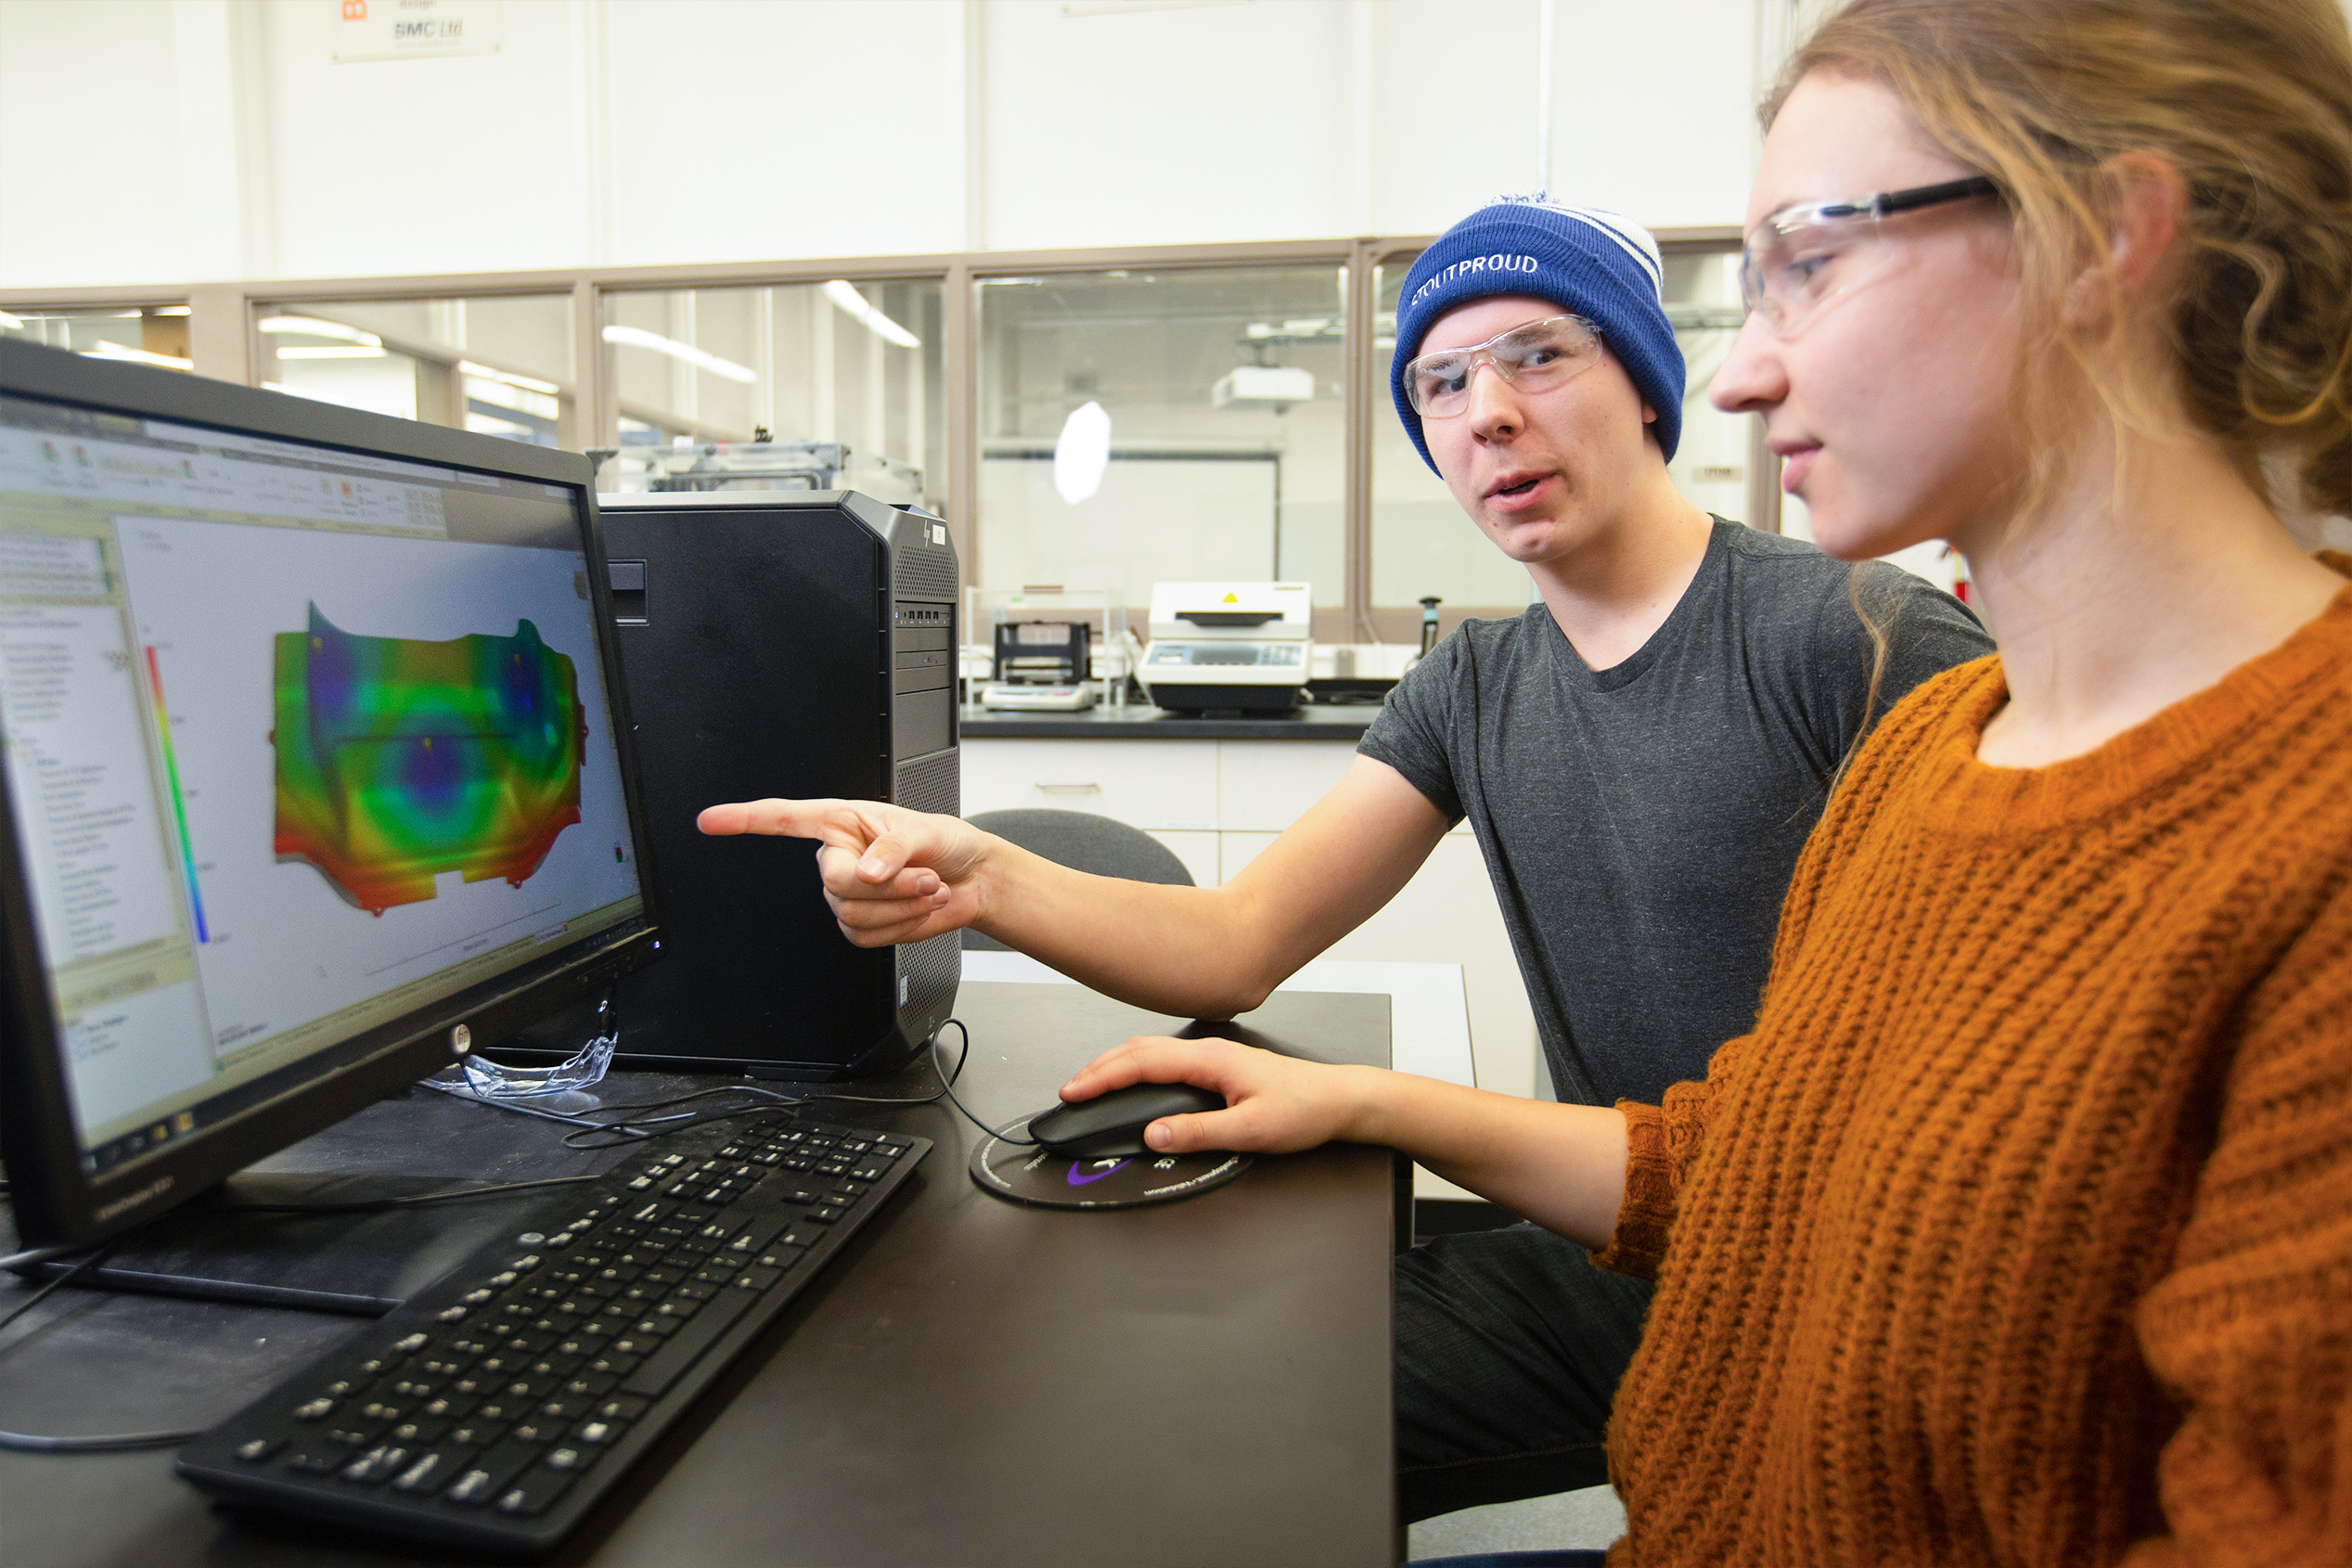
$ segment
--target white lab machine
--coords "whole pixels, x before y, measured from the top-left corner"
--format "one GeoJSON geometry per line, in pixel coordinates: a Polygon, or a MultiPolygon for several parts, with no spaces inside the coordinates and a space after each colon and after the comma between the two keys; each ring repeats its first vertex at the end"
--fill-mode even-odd
{"type": "Polygon", "coordinates": [[[1312,595],[1309,584],[1256,582],[1165,582],[1153,585],[1148,644],[1139,675],[1153,701],[1162,708],[1202,713],[1283,712],[1299,705],[1312,667],[1312,595]]]}

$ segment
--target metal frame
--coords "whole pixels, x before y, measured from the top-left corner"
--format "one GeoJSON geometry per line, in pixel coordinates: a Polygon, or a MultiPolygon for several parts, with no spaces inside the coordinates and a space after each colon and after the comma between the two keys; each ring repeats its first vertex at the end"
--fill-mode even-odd
{"type": "MultiPolygon", "coordinates": [[[[975,284],[987,278],[1106,270],[1191,270],[1320,263],[1347,269],[1343,510],[1345,578],[1343,606],[1317,610],[1316,637],[1322,641],[1412,641],[1418,633],[1418,608],[1371,604],[1371,459],[1375,420],[1385,405],[1383,377],[1371,349],[1374,306],[1370,285],[1374,267],[1426,249],[1435,236],[1391,236],[1221,244],[965,252],[484,273],[0,290],[0,308],[189,304],[190,353],[197,374],[250,385],[260,359],[255,306],[289,307],[331,299],[397,299],[570,293],[572,302],[575,366],[574,417],[583,445],[610,444],[617,437],[619,409],[608,374],[601,330],[604,296],[626,292],[803,284],[844,277],[857,281],[937,279],[942,287],[947,524],[967,573],[976,572],[979,393],[975,284]]],[[[1763,447],[1760,425],[1750,440],[1749,485],[1750,525],[1779,532],[1778,461],[1763,447]]],[[[1742,232],[1732,225],[1655,231],[1665,253],[1736,250],[1742,232]]],[[[1523,605],[1447,607],[1449,623],[1472,614],[1518,614],[1523,605]]]]}

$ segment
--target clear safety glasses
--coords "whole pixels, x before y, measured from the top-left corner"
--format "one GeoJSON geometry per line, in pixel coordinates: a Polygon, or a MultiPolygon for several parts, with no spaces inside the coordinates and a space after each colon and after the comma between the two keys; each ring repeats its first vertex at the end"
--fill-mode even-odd
{"type": "Polygon", "coordinates": [[[1503,379],[1525,392],[1541,392],[1563,383],[1597,363],[1601,352],[1597,328],[1572,314],[1521,325],[1476,346],[1425,354],[1409,361],[1403,375],[1410,406],[1424,418],[1446,418],[1462,414],[1470,405],[1472,379],[1479,363],[1489,364],[1503,379]]]}
{"type": "Polygon", "coordinates": [[[1829,303],[1878,274],[1890,252],[1881,227],[1887,217],[1957,201],[1999,194],[1999,186],[1988,177],[1978,176],[1840,201],[1811,203],[1785,209],[1765,217],[1746,236],[1741,276],[1743,303],[1780,337],[1791,337],[1829,303]]]}

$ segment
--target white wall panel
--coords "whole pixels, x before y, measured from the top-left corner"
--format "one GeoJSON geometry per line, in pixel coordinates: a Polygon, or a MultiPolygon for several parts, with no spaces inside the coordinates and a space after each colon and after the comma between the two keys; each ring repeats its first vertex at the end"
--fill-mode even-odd
{"type": "Polygon", "coordinates": [[[263,79],[267,84],[271,255],[264,263],[271,276],[330,276],[559,266],[582,260],[586,172],[571,93],[572,6],[540,4],[504,5],[501,45],[495,53],[338,63],[331,57],[339,13],[332,4],[263,5],[263,79]]]}
{"type": "Polygon", "coordinates": [[[1758,6],[1744,0],[1556,0],[1551,183],[1553,193],[1580,203],[1620,211],[1652,227],[1741,223],[1760,138],[1755,121],[1758,6]]]}
{"type": "MultiPolygon", "coordinates": [[[[1545,162],[1536,140],[1541,0],[1278,0],[1128,9],[1066,6],[1060,0],[506,0],[495,53],[336,64],[334,0],[0,0],[0,287],[417,273],[860,254],[1251,240],[1436,230],[1497,192],[1534,189],[1545,162]]],[[[1554,0],[1552,188],[1661,225],[1737,222],[1752,161],[1759,31],[1778,41],[1786,0],[1554,0]]]]}
{"type": "Polygon", "coordinates": [[[669,263],[786,256],[897,254],[960,250],[964,241],[960,0],[669,0],[662,6],[601,0],[610,110],[610,263],[669,263]]]}
{"type": "Polygon", "coordinates": [[[186,215],[179,199],[172,6],[162,0],[130,0],[96,6],[81,0],[13,0],[0,6],[0,282],[98,284],[173,277],[186,250],[174,236],[186,215]]]}
{"type": "Polygon", "coordinates": [[[1108,12],[1066,7],[1058,0],[996,0],[985,8],[986,243],[993,249],[1232,241],[1334,235],[1347,231],[1348,8],[1321,0],[1260,0],[1257,4],[1108,12]]]}

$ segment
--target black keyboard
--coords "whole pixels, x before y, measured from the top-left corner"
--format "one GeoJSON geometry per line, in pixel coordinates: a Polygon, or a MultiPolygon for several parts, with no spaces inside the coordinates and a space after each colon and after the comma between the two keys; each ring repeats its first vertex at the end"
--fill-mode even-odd
{"type": "Polygon", "coordinates": [[[577,1216],[486,1246],[428,1290],[180,1452],[176,1471],[203,1489],[244,1502],[423,1540],[501,1553],[530,1554],[552,1549],[871,1216],[930,1150],[930,1141],[772,1116],[725,1123],[652,1141],[556,1213],[577,1216]]]}

